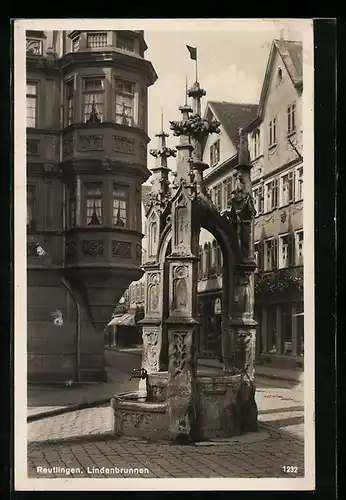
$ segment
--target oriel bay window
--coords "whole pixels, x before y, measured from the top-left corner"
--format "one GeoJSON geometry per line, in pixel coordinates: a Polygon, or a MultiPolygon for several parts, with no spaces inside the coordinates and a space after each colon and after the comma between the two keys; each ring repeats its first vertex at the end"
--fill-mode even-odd
{"type": "Polygon", "coordinates": [[[37,112],[38,90],[38,84],[35,82],[27,82],[26,89],[26,96],[27,118],[27,127],[33,128],[37,127],[37,112]]]}
{"type": "Polygon", "coordinates": [[[85,185],[86,194],[85,195],[86,221],[87,226],[98,226],[103,224],[103,201],[102,182],[86,182],[85,185]]]}
{"type": "Polygon", "coordinates": [[[72,228],[77,226],[76,225],[76,191],[75,186],[71,186],[68,191],[69,195],[69,202],[68,223],[68,227],[72,228]]]}
{"type": "Polygon", "coordinates": [[[84,123],[99,123],[104,121],[104,79],[103,77],[95,78],[83,78],[83,94],[84,116],[84,123]]]}
{"type": "Polygon", "coordinates": [[[133,126],[134,122],[134,83],[122,80],[115,80],[116,100],[116,123],[125,125],[129,126],[133,126]]]}
{"type": "Polygon", "coordinates": [[[34,229],[36,228],[36,186],[32,185],[27,185],[27,228],[34,229]]]}
{"type": "Polygon", "coordinates": [[[74,80],[70,80],[65,84],[66,94],[66,122],[67,126],[71,125],[74,121],[74,80]]]}
{"type": "Polygon", "coordinates": [[[113,184],[112,199],[112,208],[113,212],[112,216],[113,226],[128,227],[128,215],[129,189],[127,186],[123,186],[115,184],[113,184]]]}

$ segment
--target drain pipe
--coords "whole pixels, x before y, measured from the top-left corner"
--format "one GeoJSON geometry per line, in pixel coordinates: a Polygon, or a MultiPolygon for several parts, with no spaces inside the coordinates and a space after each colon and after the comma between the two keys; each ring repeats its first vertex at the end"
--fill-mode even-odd
{"type": "MultiPolygon", "coordinates": [[[[76,307],[77,318],[76,333],[76,359],[75,382],[79,382],[80,381],[81,337],[81,321],[80,306],[76,297],[70,285],[64,277],[63,275],[61,281],[68,291],[74,302],[76,307]]],[[[64,117],[64,79],[62,70],[60,67],[60,123],[61,127],[60,132],[60,149],[59,154],[60,164],[63,162],[63,139],[64,117]]],[[[65,269],[66,256],[65,252],[66,252],[66,208],[67,202],[65,182],[62,182],[62,219],[63,230],[62,245],[62,268],[65,269]]],[[[64,54],[64,39],[65,31],[60,31],[60,41],[59,54],[61,58],[64,54]]]]}
{"type": "Polygon", "coordinates": [[[76,297],[70,285],[63,276],[61,280],[65,287],[68,291],[74,302],[76,307],[77,316],[76,337],[76,363],[75,382],[80,382],[80,373],[81,347],[80,349],[81,341],[81,317],[80,306],[76,297]]]}

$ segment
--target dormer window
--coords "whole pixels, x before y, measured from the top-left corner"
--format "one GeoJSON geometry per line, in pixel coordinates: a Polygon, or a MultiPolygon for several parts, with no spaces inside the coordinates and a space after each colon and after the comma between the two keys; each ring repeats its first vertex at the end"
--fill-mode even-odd
{"type": "Polygon", "coordinates": [[[107,45],[107,32],[103,32],[101,33],[91,33],[87,34],[87,47],[90,48],[99,48],[106,47],[107,45]]]}

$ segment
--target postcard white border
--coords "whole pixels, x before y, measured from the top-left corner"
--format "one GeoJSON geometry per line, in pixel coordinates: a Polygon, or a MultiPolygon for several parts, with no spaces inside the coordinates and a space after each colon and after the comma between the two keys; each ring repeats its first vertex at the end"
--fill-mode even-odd
{"type": "Polygon", "coordinates": [[[169,20],[157,19],[104,19],[27,19],[14,21],[14,123],[15,127],[14,148],[14,232],[15,238],[14,251],[15,255],[14,266],[15,299],[14,310],[14,369],[15,410],[14,415],[14,447],[15,491],[110,490],[114,491],[137,490],[143,491],[160,490],[174,491],[203,490],[313,490],[315,486],[315,439],[314,332],[314,129],[314,64],[313,41],[313,21],[309,19],[176,19],[169,20]],[[91,478],[41,479],[27,477],[27,393],[26,389],[27,365],[26,340],[27,320],[26,305],[27,301],[26,286],[26,150],[25,96],[26,54],[25,30],[124,29],[138,29],[163,31],[172,30],[196,30],[221,29],[257,31],[269,29],[268,23],[279,23],[281,28],[289,27],[301,31],[303,38],[303,64],[304,92],[303,96],[304,166],[304,193],[304,324],[305,331],[304,368],[305,442],[305,478],[273,478],[233,479],[229,478],[181,479],[95,479],[91,478]]]}

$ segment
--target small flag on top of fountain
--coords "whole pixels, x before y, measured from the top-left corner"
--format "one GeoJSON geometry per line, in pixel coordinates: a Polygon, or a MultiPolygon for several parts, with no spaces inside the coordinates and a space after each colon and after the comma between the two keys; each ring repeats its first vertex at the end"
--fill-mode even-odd
{"type": "Polygon", "coordinates": [[[190,54],[190,57],[191,59],[196,61],[197,59],[197,48],[192,47],[188,45],[186,45],[187,48],[190,54]]]}

